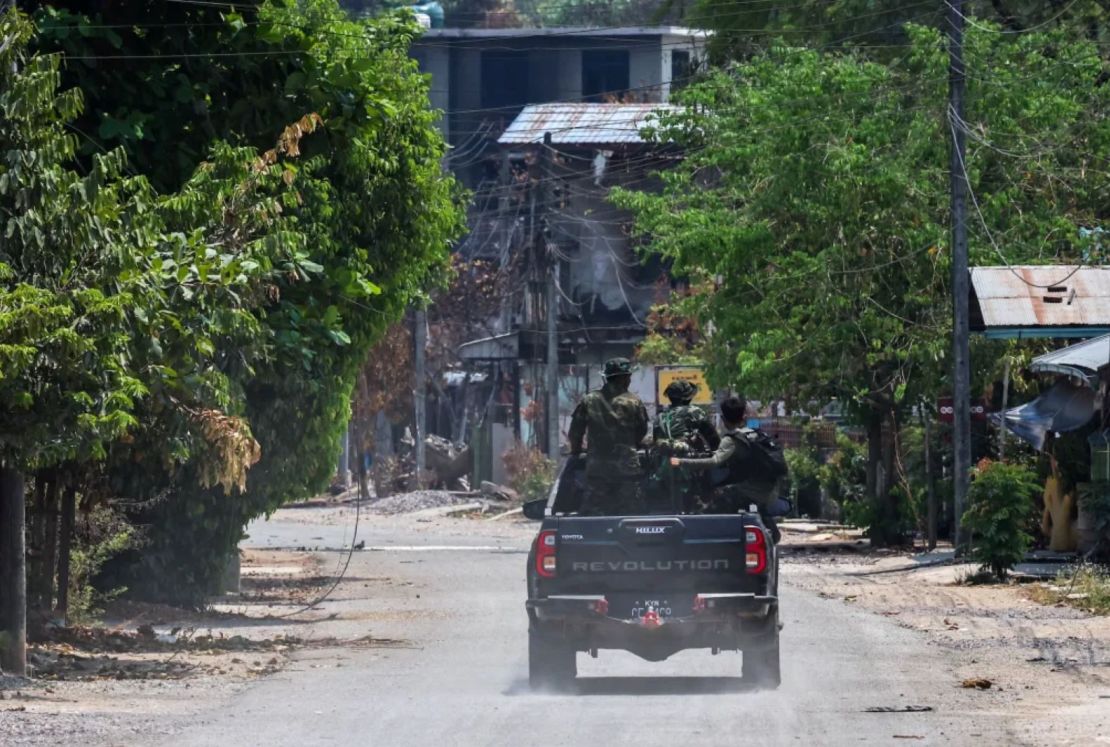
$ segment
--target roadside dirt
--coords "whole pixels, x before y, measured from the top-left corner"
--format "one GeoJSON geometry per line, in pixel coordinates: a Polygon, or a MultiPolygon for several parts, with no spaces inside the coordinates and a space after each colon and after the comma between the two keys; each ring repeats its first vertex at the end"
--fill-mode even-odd
{"type": "Polygon", "coordinates": [[[220,598],[205,613],[158,605],[120,603],[112,606],[99,626],[51,630],[46,640],[30,646],[31,680],[0,680],[0,741],[5,745],[40,744],[142,744],[157,741],[184,718],[213,706],[260,678],[282,670],[296,651],[334,647],[388,646],[403,643],[366,636],[357,640],[338,640],[316,626],[322,615],[312,609],[287,617],[315,600],[333,581],[323,557],[305,552],[246,551],[242,553],[241,593],[220,598]]]}
{"type": "MultiPolygon", "coordinates": [[[[970,564],[930,564],[930,560],[903,554],[874,554],[866,552],[801,552],[784,557],[783,579],[790,585],[864,608],[904,628],[919,631],[931,644],[955,652],[962,663],[952,687],[968,689],[968,698],[992,696],[1000,709],[1011,708],[1059,722],[1062,733],[1073,733],[1076,727],[1088,723],[1093,734],[1110,709],[1110,618],[1092,615],[1065,605],[1042,605],[1031,598],[1029,585],[1018,583],[969,585],[966,580],[977,568],[970,564]]],[[[1046,733],[1044,744],[1077,744],[1046,733]]]]}

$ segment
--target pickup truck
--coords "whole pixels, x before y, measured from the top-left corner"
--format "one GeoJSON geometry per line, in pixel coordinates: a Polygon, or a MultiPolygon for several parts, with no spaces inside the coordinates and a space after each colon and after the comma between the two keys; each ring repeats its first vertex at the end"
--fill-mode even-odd
{"type": "Polygon", "coordinates": [[[674,511],[640,516],[580,516],[575,514],[584,491],[584,457],[570,457],[563,465],[548,498],[525,504],[525,516],[543,521],[528,557],[527,573],[529,633],[529,677],[532,687],[560,688],[571,684],[576,676],[578,651],[596,657],[601,649],[627,650],[648,661],[661,661],[684,649],[708,649],[715,655],[723,651],[742,651],[742,677],[754,686],[773,690],[780,684],[778,562],[771,534],[757,513],[701,515],[674,511]]]}

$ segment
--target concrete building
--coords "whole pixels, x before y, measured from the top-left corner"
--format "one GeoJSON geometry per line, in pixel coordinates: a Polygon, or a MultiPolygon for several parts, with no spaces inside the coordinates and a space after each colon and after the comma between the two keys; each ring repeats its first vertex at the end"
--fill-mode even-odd
{"type": "Polygon", "coordinates": [[[677,27],[590,28],[430,29],[413,45],[413,54],[423,70],[432,76],[431,105],[444,113],[439,123],[448,143],[456,150],[449,164],[468,187],[477,188],[484,179],[496,178],[477,165],[479,155],[489,150],[526,104],[561,102],[614,102],[659,103],[668,101],[672,85],[685,79],[702,56],[706,32],[677,27]]]}
{"type": "MultiPolygon", "coordinates": [[[[564,440],[572,408],[586,389],[600,386],[600,364],[607,356],[630,355],[643,338],[650,305],[666,299],[671,285],[661,261],[640,257],[630,238],[631,217],[608,202],[609,190],[618,185],[649,189],[655,174],[680,157],[672,148],[644,142],[640,130],[666,110],[672,88],[688,78],[702,56],[705,33],[677,27],[607,29],[430,29],[414,44],[413,54],[431,78],[431,104],[442,112],[439,125],[452,149],[446,164],[474,194],[469,211],[470,234],[457,249],[465,258],[488,260],[514,275],[499,314],[458,351],[468,371],[481,372],[484,384],[453,407],[482,407],[466,420],[480,425],[470,439],[483,464],[475,474],[500,482],[505,477],[500,457],[516,441],[550,452],[548,406],[553,400],[547,388],[548,315],[556,316],[559,432],[564,440]]],[[[634,388],[653,407],[655,399],[654,372],[646,369],[635,376],[634,388]]]]}

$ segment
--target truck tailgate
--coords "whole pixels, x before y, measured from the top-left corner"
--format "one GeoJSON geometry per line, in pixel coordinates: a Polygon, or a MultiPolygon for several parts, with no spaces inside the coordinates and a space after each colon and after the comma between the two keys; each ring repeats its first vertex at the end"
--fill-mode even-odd
{"type": "Polygon", "coordinates": [[[583,594],[621,596],[628,593],[637,598],[659,594],[689,596],[691,600],[694,594],[752,592],[759,591],[760,582],[745,572],[745,515],[619,517],[560,517],[555,532],[558,573],[543,583],[547,595],[568,595],[583,594]]]}

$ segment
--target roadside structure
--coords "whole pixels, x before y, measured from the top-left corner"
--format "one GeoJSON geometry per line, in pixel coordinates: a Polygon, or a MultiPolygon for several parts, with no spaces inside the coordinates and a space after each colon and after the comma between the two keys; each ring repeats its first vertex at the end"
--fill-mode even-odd
{"type": "Polygon", "coordinates": [[[971,268],[970,331],[994,339],[1063,338],[1087,338],[1110,333],[1110,267],[1100,266],[1050,265],[986,266],[971,268]]]}
{"type": "MultiPolygon", "coordinates": [[[[470,388],[445,387],[443,393],[457,409],[473,409],[464,419],[477,425],[470,437],[481,463],[476,476],[497,481],[503,478],[499,456],[517,440],[555,454],[577,397],[600,382],[600,364],[607,356],[628,356],[643,338],[650,305],[666,298],[672,286],[661,261],[640,257],[630,237],[631,217],[607,202],[613,186],[645,187],[681,154],[645,142],[640,131],[665,111],[672,90],[689,76],[701,57],[706,33],[678,27],[631,27],[627,28],[429,29],[413,46],[413,55],[431,77],[432,105],[443,113],[439,125],[452,150],[445,163],[473,193],[469,214],[470,233],[457,250],[466,260],[483,260],[497,267],[505,288],[498,313],[480,326],[458,350],[463,369],[478,375],[462,379],[470,388]],[[557,424],[546,413],[557,411],[557,424]]],[[[651,407],[655,403],[654,371],[638,371],[632,387],[651,407]]]]}

